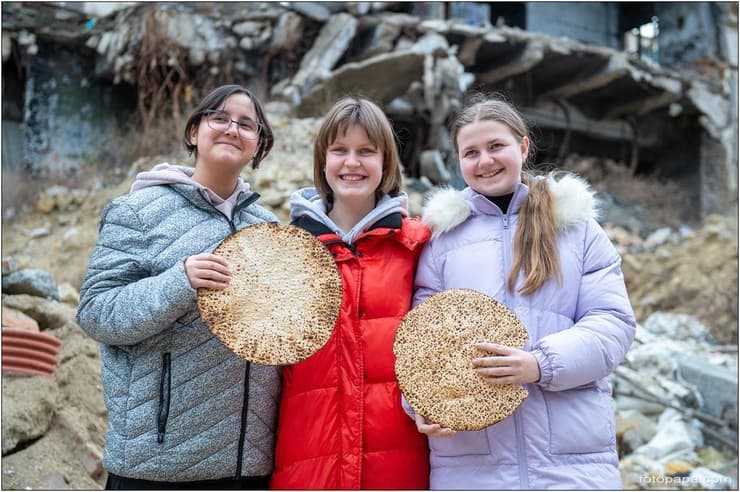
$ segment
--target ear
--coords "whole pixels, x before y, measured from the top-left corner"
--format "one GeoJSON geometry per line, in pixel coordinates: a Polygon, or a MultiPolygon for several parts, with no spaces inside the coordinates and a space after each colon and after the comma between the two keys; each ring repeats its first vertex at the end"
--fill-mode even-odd
{"type": "Polygon", "coordinates": [[[191,145],[196,146],[197,146],[197,137],[198,129],[200,125],[194,125],[190,132],[189,139],[191,145]]]}
{"type": "Polygon", "coordinates": [[[522,162],[526,162],[527,157],[529,152],[530,141],[528,137],[524,136],[521,141],[520,145],[520,149],[522,157],[522,162]]]}

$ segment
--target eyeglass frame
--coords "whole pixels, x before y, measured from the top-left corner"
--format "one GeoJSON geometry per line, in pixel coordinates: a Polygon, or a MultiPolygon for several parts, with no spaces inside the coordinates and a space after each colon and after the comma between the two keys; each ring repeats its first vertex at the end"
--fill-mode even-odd
{"type": "Polygon", "coordinates": [[[238,135],[242,138],[253,141],[260,139],[262,129],[262,125],[259,121],[255,121],[256,127],[256,134],[255,138],[250,138],[240,132],[243,131],[247,131],[240,128],[240,122],[231,118],[231,115],[225,111],[217,109],[207,109],[202,112],[203,117],[205,120],[208,127],[216,131],[226,132],[231,128],[232,122],[236,126],[238,135]],[[229,122],[227,127],[221,130],[222,129],[213,128],[209,119],[209,116],[214,114],[221,114],[228,118],[229,122]]]}

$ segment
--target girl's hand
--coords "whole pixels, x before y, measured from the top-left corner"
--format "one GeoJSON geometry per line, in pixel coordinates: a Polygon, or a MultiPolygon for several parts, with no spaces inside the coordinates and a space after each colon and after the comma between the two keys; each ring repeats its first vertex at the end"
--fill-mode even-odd
{"type": "Polygon", "coordinates": [[[185,271],[192,287],[196,289],[201,288],[208,288],[222,290],[226,288],[231,279],[231,273],[228,267],[228,262],[222,257],[214,255],[210,253],[202,253],[185,258],[185,271]]]}
{"type": "Polygon", "coordinates": [[[482,376],[488,384],[520,384],[537,382],[540,378],[540,369],[537,360],[530,352],[493,343],[476,343],[475,347],[490,353],[491,355],[484,357],[473,359],[473,365],[477,373],[482,376]]]}
{"type": "Polygon", "coordinates": [[[418,431],[430,437],[451,437],[455,435],[457,431],[442,427],[438,424],[428,422],[425,417],[418,414],[415,415],[415,420],[418,431]]]}

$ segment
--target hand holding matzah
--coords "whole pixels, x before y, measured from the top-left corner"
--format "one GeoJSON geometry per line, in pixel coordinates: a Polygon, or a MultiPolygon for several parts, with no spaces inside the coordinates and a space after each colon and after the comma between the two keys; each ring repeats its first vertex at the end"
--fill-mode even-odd
{"type": "Polygon", "coordinates": [[[515,348],[493,343],[475,343],[475,347],[488,353],[489,355],[472,359],[476,372],[480,375],[490,384],[520,384],[536,382],[540,379],[540,371],[538,362],[532,353],[515,348]]]}
{"type": "Polygon", "coordinates": [[[456,431],[442,426],[439,424],[430,422],[424,417],[416,413],[415,417],[415,421],[418,431],[430,437],[451,437],[455,435],[456,431]]]}
{"type": "Polygon", "coordinates": [[[192,287],[196,289],[201,288],[206,288],[222,290],[226,288],[231,279],[231,274],[228,263],[223,257],[208,253],[203,253],[187,257],[184,267],[187,277],[192,287]]]}

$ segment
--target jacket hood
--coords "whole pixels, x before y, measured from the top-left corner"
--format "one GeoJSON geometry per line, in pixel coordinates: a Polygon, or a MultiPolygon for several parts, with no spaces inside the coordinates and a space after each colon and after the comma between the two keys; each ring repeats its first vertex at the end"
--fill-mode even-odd
{"type": "Polygon", "coordinates": [[[180,184],[191,185],[198,189],[207,201],[228,216],[230,216],[239,196],[243,193],[249,192],[250,186],[239,176],[236,187],[231,196],[224,198],[215,193],[209,188],[204,186],[196,181],[192,177],[196,169],[189,167],[162,163],[155,166],[152,170],[138,173],[133,183],[130,191],[133,192],[145,188],[153,186],[175,184],[180,184]]]}
{"type": "Polygon", "coordinates": [[[313,187],[301,189],[293,193],[290,200],[291,208],[291,221],[303,216],[308,216],[322,223],[339,236],[346,244],[352,244],[355,239],[379,220],[393,213],[401,213],[404,217],[408,217],[407,206],[407,193],[401,192],[397,197],[392,197],[387,194],[383,196],[374,209],[361,220],[349,231],[345,233],[339,228],[327,214],[325,205],[318,191],[313,187]]]}
{"type": "MultiPolygon", "coordinates": [[[[550,176],[546,177],[548,188],[555,202],[557,227],[561,231],[579,222],[590,218],[598,219],[598,203],[594,191],[584,179],[574,174],[566,174],[557,180],[550,176]]],[[[431,229],[433,238],[451,230],[465,221],[473,212],[469,197],[482,196],[469,188],[461,191],[450,188],[441,188],[430,193],[422,214],[422,222],[431,229]]],[[[515,198],[526,196],[528,189],[526,185],[520,184],[515,194],[515,198]]]]}

